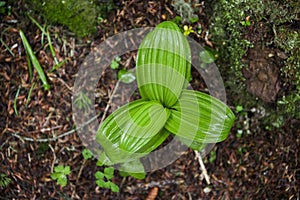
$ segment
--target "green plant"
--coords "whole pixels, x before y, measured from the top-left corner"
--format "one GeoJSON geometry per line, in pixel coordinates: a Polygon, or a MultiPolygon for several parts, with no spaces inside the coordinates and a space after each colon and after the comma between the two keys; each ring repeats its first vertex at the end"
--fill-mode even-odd
{"type": "Polygon", "coordinates": [[[87,94],[86,94],[81,91],[80,91],[77,97],[75,98],[74,102],[76,106],[80,109],[87,109],[92,103],[91,99],[89,98],[87,94]]]}
{"type": "Polygon", "coordinates": [[[93,156],[92,152],[90,150],[86,149],[85,148],[82,152],[83,158],[86,160],[91,159],[93,156]]]}
{"type": "Polygon", "coordinates": [[[183,26],[184,32],[182,33],[186,36],[187,36],[191,33],[194,33],[193,27],[191,26],[185,25],[183,26]]]}
{"type": "Polygon", "coordinates": [[[6,174],[0,173],[0,186],[1,188],[5,188],[6,187],[10,184],[11,180],[6,174]]]}
{"type": "Polygon", "coordinates": [[[250,18],[248,15],[245,19],[246,20],[241,21],[241,25],[243,26],[247,26],[246,27],[251,25],[250,18]]]}
{"type": "Polygon", "coordinates": [[[200,150],[204,148],[207,143],[214,143],[222,141],[227,137],[235,119],[234,115],[227,105],[219,100],[204,93],[187,89],[191,74],[191,67],[190,60],[191,56],[189,43],[176,24],[168,21],[160,24],[151,32],[145,37],[139,48],[137,58],[136,76],[141,99],[129,103],[121,107],[112,113],[100,126],[97,133],[97,140],[105,150],[99,156],[99,162],[106,165],[122,164],[120,170],[131,175],[135,175],[144,173],[143,165],[138,161],[141,157],[145,156],[162,144],[169,135],[176,135],[182,143],[190,147],[195,150],[200,150]],[[181,48],[177,48],[179,44],[181,48]]]}
{"type": "Polygon", "coordinates": [[[29,60],[31,61],[39,76],[43,84],[43,86],[45,90],[49,90],[50,89],[50,85],[48,84],[46,76],[43,70],[30,45],[27,40],[25,35],[21,29],[19,32],[24,46],[25,48],[26,53],[29,58],[28,61],[28,65],[30,78],[32,79],[32,70],[30,66],[31,66],[29,60]]]}
{"type": "Polygon", "coordinates": [[[212,150],[209,154],[209,162],[212,163],[216,160],[216,150],[212,150]]]}
{"type": "Polygon", "coordinates": [[[113,69],[117,69],[119,67],[119,63],[121,60],[122,59],[118,56],[116,57],[115,58],[112,62],[110,66],[112,70],[113,69]]]}
{"type": "Polygon", "coordinates": [[[79,37],[86,36],[95,32],[96,30],[97,18],[101,16],[101,17],[105,17],[113,8],[113,1],[111,0],[104,1],[84,0],[79,1],[75,0],[42,0],[44,1],[35,0],[31,1],[27,0],[27,1],[31,8],[40,13],[45,19],[53,24],[58,23],[66,26],[79,37]]]}
{"type": "Polygon", "coordinates": [[[201,66],[203,68],[205,68],[207,64],[210,64],[216,61],[218,57],[218,53],[217,52],[213,50],[208,47],[205,47],[204,50],[199,53],[200,60],[202,61],[201,66]]]}
{"type": "MultiPolygon", "coordinates": [[[[99,187],[104,188],[106,188],[112,190],[114,192],[119,192],[119,187],[110,180],[114,177],[114,168],[112,167],[105,167],[103,172],[99,171],[98,170],[95,174],[96,179],[96,183],[99,187]]],[[[98,166],[101,166],[101,164],[98,164],[98,166]]]]}
{"type": "Polygon", "coordinates": [[[211,6],[212,12],[210,31],[211,36],[211,40],[214,44],[214,48],[222,55],[217,63],[225,83],[226,88],[230,91],[228,96],[234,103],[242,105],[247,109],[254,107],[262,107],[266,109],[265,114],[260,121],[262,125],[269,129],[273,126],[279,127],[288,118],[294,118],[298,116],[297,111],[299,108],[290,103],[282,103],[288,99],[288,102],[297,102],[297,98],[295,94],[299,92],[300,79],[300,68],[299,31],[293,27],[299,23],[299,17],[300,5],[297,0],[286,0],[278,1],[272,0],[267,3],[265,1],[249,0],[246,1],[242,0],[209,0],[206,5],[211,6]],[[248,49],[256,45],[261,45],[264,47],[283,50],[288,58],[283,61],[280,65],[280,77],[281,85],[289,90],[280,91],[278,98],[279,102],[275,103],[278,106],[270,106],[263,102],[258,100],[247,92],[245,79],[242,71],[248,68],[247,63],[242,61],[247,60],[246,53],[248,49]],[[267,36],[267,42],[265,36],[261,36],[256,33],[263,29],[267,36]],[[246,39],[251,38],[251,42],[246,39]]]}
{"type": "Polygon", "coordinates": [[[4,14],[6,10],[6,6],[5,8],[6,2],[4,1],[0,1],[0,14],[4,14]]]}
{"type": "Polygon", "coordinates": [[[55,71],[56,70],[64,64],[65,64],[66,60],[66,59],[60,62],[58,60],[56,56],[56,54],[52,44],[51,37],[48,28],[45,23],[44,27],[43,27],[33,18],[29,15],[28,16],[31,20],[42,32],[41,40],[41,44],[44,45],[44,36],[46,35],[48,41],[48,45],[51,53],[54,60],[54,65],[50,71],[51,72],[55,71]]]}
{"type": "Polygon", "coordinates": [[[125,69],[121,69],[118,73],[118,80],[120,80],[120,81],[125,83],[129,83],[133,82],[136,78],[133,72],[131,71],[129,71],[125,69]]]}
{"type": "Polygon", "coordinates": [[[64,167],[63,165],[59,165],[54,168],[54,171],[51,175],[52,180],[56,180],[57,182],[57,184],[62,185],[60,186],[65,187],[67,183],[67,175],[69,175],[71,173],[70,166],[66,166],[64,167]]]}

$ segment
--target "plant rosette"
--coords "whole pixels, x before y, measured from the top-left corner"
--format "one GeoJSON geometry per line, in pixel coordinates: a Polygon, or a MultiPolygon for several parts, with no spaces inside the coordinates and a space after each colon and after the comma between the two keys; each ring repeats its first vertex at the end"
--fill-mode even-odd
{"type": "Polygon", "coordinates": [[[186,38],[180,31],[176,24],[169,22],[163,22],[147,35],[141,44],[138,51],[136,66],[136,77],[141,99],[129,103],[121,107],[112,113],[100,126],[97,133],[97,140],[104,149],[99,158],[100,162],[106,165],[133,163],[139,163],[139,159],[145,156],[154,150],[164,142],[169,135],[173,135],[178,137],[182,143],[195,150],[200,150],[204,148],[206,144],[220,142],[226,139],[235,119],[234,115],[227,105],[219,100],[207,94],[192,90],[187,89],[191,74],[191,69],[190,58],[191,56],[189,44],[186,38]]]}
{"type": "MultiPolygon", "coordinates": [[[[167,21],[161,23],[154,29],[144,28],[131,30],[111,37],[101,43],[93,55],[88,56],[79,71],[74,86],[74,99],[83,91],[87,90],[90,99],[94,99],[92,86],[96,84],[105,68],[110,66],[111,62],[110,58],[123,55],[127,52],[136,50],[137,43],[139,45],[136,63],[135,73],[131,71],[119,70],[119,81],[130,80],[125,85],[128,89],[120,91],[116,84],[114,95],[121,93],[126,99],[138,89],[141,98],[137,100],[120,105],[117,109],[112,108],[112,113],[102,122],[87,122],[96,115],[93,102],[91,102],[90,110],[79,110],[73,100],[73,117],[77,127],[84,127],[77,132],[84,142],[101,164],[118,168],[124,176],[130,175],[139,178],[144,177],[143,173],[161,168],[166,166],[178,158],[188,147],[206,153],[211,149],[212,144],[226,140],[234,121],[235,117],[233,113],[225,103],[226,97],[224,86],[218,68],[212,63],[204,69],[200,66],[204,57],[199,54],[204,50],[198,43],[183,35],[175,23],[167,21]],[[189,82],[191,78],[191,63],[196,68],[203,78],[211,95],[190,89],[189,82]],[[157,149],[170,136],[174,137],[165,147],[157,149]],[[171,147],[178,148],[179,153],[169,149],[171,147]]],[[[213,61],[209,58],[209,63],[213,61]]]]}

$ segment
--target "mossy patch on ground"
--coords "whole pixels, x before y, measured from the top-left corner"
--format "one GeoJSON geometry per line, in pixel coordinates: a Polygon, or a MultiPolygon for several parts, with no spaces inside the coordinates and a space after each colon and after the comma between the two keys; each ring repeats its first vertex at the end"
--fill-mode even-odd
{"type": "Polygon", "coordinates": [[[96,31],[96,24],[99,17],[103,18],[106,17],[107,13],[113,9],[113,4],[112,0],[110,0],[103,2],[98,2],[90,0],[83,0],[79,1],[75,0],[56,0],[42,1],[34,0],[32,1],[28,1],[32,8],[44,17],[48,21],[52,23],[56,23],[67,26],[70,30],[80,37],[88,35],[96,31]]]}
{"type": "MultiPolygon", "coordinates": [[[[300,30],[294,28],[300,23],[299,18],[300,6],[297,0],[290,1],[284,0],[280,1],[266,0],[236,0],[223,0],[219,1],[213,0],[205,3],[211,5],[212,13],[210,31],[215,47],[220,52],[220,57],[218,66],[225,80],[225,86],[227,87],[229,98],[237,105],[242,105],[247,108],[260,107],[265,108],[264,126],[272,124],[276,120],[282,122],[273,126],[278,127],[288,118],[300,118],[300,100],[299,96],[300,86],[300,52],[299,48],[300,44],[300,30]],[[278,86],[273,88],[273,90],[279,89],[278,93],[273,101],[265,101],[269,98],[261,98],[259,91],[249,94],[249,86],[243,71],[249,69],[250,59],[256,59],[248,56],[249,50],[254,47],[259,47],[263,53],[265,48],[274,50],[274,53],[270,53],[270,58],[274,56],[276,59],[270,62],[276,62],[278,74],[278,86]]],[[[273,80],[268,78],[266,81],[273,80]]],[[[265,60],[272,60],[267,58],[265,60]]]]}

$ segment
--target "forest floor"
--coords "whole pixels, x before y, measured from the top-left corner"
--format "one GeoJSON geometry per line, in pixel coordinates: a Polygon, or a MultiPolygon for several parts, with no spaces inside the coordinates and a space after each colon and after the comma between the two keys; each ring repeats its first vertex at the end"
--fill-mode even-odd
{"type": "MultiPolygon", "coordinates": [[[[42,35],[40,30],[29,18],[22,15],[24,11],[20,0],[17,6],[12,8],[12,14],[1,17],[0,26],[2,42],[0,48],[0,112],[0,174],[4,174],[12,181],[5,187],[0,187],[0,199],[147,199],[291,199],[300,199],[300,121],[295,119],[288,120],[282,128],[268,131],[261,129],[251,130],[255,123],[250,125],[249,132],[239,137],[237,126],[233,127],[229,136],[225,141],[215,145],[210,154],[203,158],[210,181],[209,185],[205,179],[194,151],[188,150],[178,159],[167,167],[147,174],[145,179],[139,180],[129,177],[124,178],[116,172],[113,180],[120,188],[120,193],[115,193],[107,189],[99,188],[96,183],[94,174],[101,168],[96,166],[97,161],[92,159],[85,161],[81,152],[85,148],[80,138],[74,130],[74,123],[72,119],[72,101],[73,87],[77,72],[84,59],[96,46],[109,37],[127,30],[140,27],[154,27],[162,21],[174,18],[176,14],[172,11],[170,3],[161,1],[144,1],[133,0],[120,3],[119,8],[111,13],[109,17],[99,24],[95,37],[77,38],[65,28],[61,26],[50,26],[49,30],[58,61],[68,61],[54,72],[50,72],[54,62],[53,57],[46,44],[41,45],[42,35]],[[35,70],[33,76],[33,82],[29,79],[27,57],[19,33],[19,29],[23,30],[37,56],[39,61],[47,76],[51,87],[49,91],[44,90],[35,70]],[[58,163],[70,167],[72,172],[68,176],[68,184],[63,188],[50,178],[50,174],[58,163]],[[27,100],[29,92],[31,100],[27,100]]],[[[100,80],[98,91],[99,96],[95,106],[97,110],[104,112],[117,82],[116,71],[109,69],[100,80]]],[[[120,67],[129,69],[135,66],[136,51],[132,51],[121,56],[120,67]]],[[[205,45],[205,29],[209,26],[205,20],[199,20],[204,30],[202,35],[191,34],[201,45],[205,45]]],[[[194,89],[203,89],[205,85],[200,77],[194,71],[192,85],[194,89]]],[[[205,13],[200,8],[198,15],[205,19],[205,13]]],[[[235,109],[230,100],[226,103],[233,109],[235,109]]],[[[256,122],[260,120],[252,120],[250,114],[249,121],[256,122]]]]}

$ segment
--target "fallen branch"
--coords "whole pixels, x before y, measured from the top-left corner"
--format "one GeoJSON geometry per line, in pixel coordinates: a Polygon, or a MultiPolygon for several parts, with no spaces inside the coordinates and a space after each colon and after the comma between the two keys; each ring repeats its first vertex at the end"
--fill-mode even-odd
{"type": "Polygon", "coordinates": [[[201,155],[198,151],[195,150],[194,153],[195,151],[195,155],[198,160],[198,161],[200,165],[201,171],[202,171],[201,176],[204,176],[205,180],[206,180],[207,184],[210,184],[210,178],[207,173],[207,171],[203,162],[201,155]]]}

